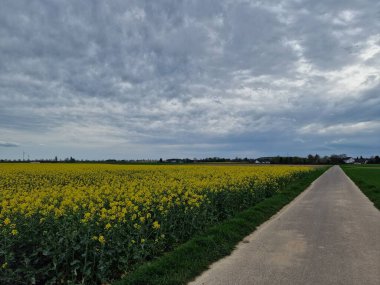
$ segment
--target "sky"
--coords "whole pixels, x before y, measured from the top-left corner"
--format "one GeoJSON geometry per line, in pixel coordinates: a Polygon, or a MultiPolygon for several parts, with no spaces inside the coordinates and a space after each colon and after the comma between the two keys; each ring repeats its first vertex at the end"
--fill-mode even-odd
{"type": "Polygon", "coordinates": [[[376,0],[266,0],[258,1],[236,0],[122,0],[118,1],[50,0],[0,0],[0,159],[21,159],[24,152],[30,159],[75,157],[79,159],[151,159],[180,157],[254,157],[278,155],[339,154],[371,156],[380,154],[380,2],[376,0]]]}

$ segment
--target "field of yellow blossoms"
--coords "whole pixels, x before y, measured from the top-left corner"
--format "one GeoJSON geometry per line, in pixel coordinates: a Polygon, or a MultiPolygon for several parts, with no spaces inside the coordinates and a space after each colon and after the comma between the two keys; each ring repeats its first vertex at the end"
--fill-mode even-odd
{"type": "Polygon", "coordinates": [[[289,166],[154,165],[59,164],[0,164],[0,284],[87,284],[106,283],[125,274],[139,264],[155,257],[185,241],[198,232],[250,206],[280,190],[281,186],[312,168],[289,166]]]}

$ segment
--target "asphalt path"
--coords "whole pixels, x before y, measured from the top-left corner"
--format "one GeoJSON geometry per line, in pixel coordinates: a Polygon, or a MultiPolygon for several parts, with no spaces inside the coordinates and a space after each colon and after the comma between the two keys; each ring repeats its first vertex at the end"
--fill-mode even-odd
{"type": "Polygon", "coordinates": [[[346,284],[380,285],[380,212],[345,174],[339,166],[334,166],[327,171],[306,190],[291,203],[240,243],[230,256],[226,257],[211,265],[210,269],[206,271],[188,285],[208,285],[225,284],[229,285],[264,284],[346,284]]]}

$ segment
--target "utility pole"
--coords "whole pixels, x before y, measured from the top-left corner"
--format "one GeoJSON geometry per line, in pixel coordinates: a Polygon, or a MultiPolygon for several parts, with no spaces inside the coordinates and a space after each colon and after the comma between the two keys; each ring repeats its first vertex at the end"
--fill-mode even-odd
{"type": "Polygon", "coordinates": [[[25,161],[25,152],[23,150],[23,161],[25,161]]]}

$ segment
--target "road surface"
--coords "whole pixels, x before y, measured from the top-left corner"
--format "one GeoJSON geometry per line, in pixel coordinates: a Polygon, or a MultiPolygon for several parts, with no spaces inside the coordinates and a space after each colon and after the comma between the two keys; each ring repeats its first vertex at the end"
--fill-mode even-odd
{"type": "Polygon", "coordinates": [[[313,183],[310,187],[273,218],[261,226],[253,233],[244,239],[230,255],[211,265],[210,269],[205,272],[188,285],[211,285],[222,284],[231,285],[266,284],[270,285],[277,284],[342,284],[347,285],[351,284],[380,285],[380,213],[338,166],[334,166],[313,183]]]}

